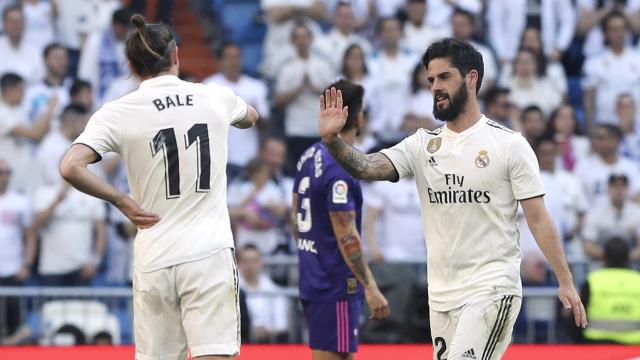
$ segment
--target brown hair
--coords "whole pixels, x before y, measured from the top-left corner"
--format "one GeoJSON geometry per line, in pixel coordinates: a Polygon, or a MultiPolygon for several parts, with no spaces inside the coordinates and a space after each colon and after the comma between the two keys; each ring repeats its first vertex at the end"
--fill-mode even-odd
{"type": "Polygon", "coordinates": [[[126,42],[126,47],[125,54],[134,72],[139,76],[154,76],[168,69],[172,66],[172,55],[173,51],[176,47],[176,40],[169,26],[162,24],[147,24],[143,16],[138,14],[132,16],[130,21],[135,28],[129,36],[126,42]]]}

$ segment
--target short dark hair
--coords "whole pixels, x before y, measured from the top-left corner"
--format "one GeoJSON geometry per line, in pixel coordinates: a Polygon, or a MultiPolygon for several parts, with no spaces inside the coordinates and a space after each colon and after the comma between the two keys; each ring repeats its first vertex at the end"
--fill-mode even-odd
{"type": "Polygon", "coordinates": [[[529,105],[522,110],[522,119],[524,119],[524,116],[529,113],[537,113],[541,115],[542,115],[544,121],[544,113],[540,107],[536,105],[529,105]]]}
{"type": "Polygon", "coordinates": [[[426,3],[426,0],[408,0],[407,3],[426,3]]]}
{"type": "Polygon", "coordinates": [[[43,53],[43,58],[46,59],[50,53],[52,51],[55,49],[62,49],[66,50],[66,48],[64,47],[59,43],[54,42],[54,43],[49,44],[44,48],[43,53]]]}
{"type": "Polygon", "coordinates": [[[625,185],[629,185],[629,180],[627,175],[623,174],[618,174],[614,173],[609,176],[608,181],[608,185],[612,185],[618,182],[620,182],[624,184],[625,185]]]}
{"type": "Polygon", "coordinates": [[[510,92],[511,91],[507,88],[496,86],[487,90],[484,94],[484,99],[485,107],[486,107],[493,104],[497,101],[498,97],[505,95],[508,96],[510,92]]]}
{"type": "Polygon", "coordinates": [[[76,79],[72,84],[69,91],[69,95],[72,97],[76,96],[78,94],[82,91],[86,89],[92,90],[92,84],[87,81],[80,79],[76,79]]]}
{"type": "Polygon", "coordinates": [[[382,17],[378,19],[376,26],[376,34],[380,34],[386,22],[393,21],[398,22],[401,28],[402,26],[401,21],[396,17],[390,16],[386,16],[388,17],[382,17]]]}
{"type": "Polygon", "coordinates": [[[231,41],[225,41],[218,46],[215,51],[215,55],[217,59],[221,59],[224,55],[224,52],[229,48],[234,47],[240,49],[240,45],[236,43],[231,41]]]}
{"type": "Polygon", "coordinates": [[[14,88],[20,84],[24,83],[24,79],[19,75],[18,74],[9,72],[2,75],[0,79],[0,90],[3,92],[9,89],[14,88]]]}
{"type": "Polygon", "coordinates": [[[312,39],[313,37],[313,33],[312,31],[306,23],[301,19],[296,19],[294,23],[294,25],[291,29],[290,38],[290,40],[293,40],[294,35],[297,29],[300,28],[304,28],[312,39]]]}
{"type": "Polygon", "coordinates": [[[132,11],[127,8],[120,8],[113,12],[112,17],[112,24],[115,24],[120,25],[126,27],[129,25],[131,17],[132,17],[132,11]]]}
{"type": "Polygon", "coordinates": [[[350,56],[351,52],[355,50],[355,49],[359,49],[363,54],[363,69],[365,74],[368,74],[368,69],[366,63],[366,56],[364,53],[364,51],[360,45],[356,44],[351,44],[345,51],[343,55],[342,63],[341,74],[347,76],[352,76],[352,74],[348,74],[346,63],[346,60],[348,56],[350,56]]]}
{"type": "Polygon", "coordinates": [[[25,14],[23,12],[22,6],[19,4],[13,4],[5,7],[2,13],[3,18],[3,22],[7,17],[9,13],[13,11],[17,11],[21,13],[21,14],[25,14]]]}
{"type": "Polygon", "coordinates": [[[140,76],[154,76],[163,71],[165,71],[172,66],[172,56],[173,52],[176,47],[176,41],[173,33],[168,25],[162,24],[147,24],[141,15],[137,14],[129,19],[136,29],[130,34],[126,42],[125,54],[131,65],[135,73],[140,76]]]}
{"type": "Polygon", "coordinates": [[[72,103],[66,106],[65,106],[60,116],[60,120],[63,122],[66,120],[69,115],[85,115],[89,113],[89,112],[84,106],[77,104],[72,103]]]}
{"type": "Polygon", "coordinates": [[[467,18],[471,23],[475,25],[476,19],[475,15],[472,13],[466,10],[459,7],[455,7],[453,13],[454,16],[457,15],[463,16],[467,18]]]}
{"type": "Polygon", "coordinates": [[[553,138],[552,137],[543,135],[535,139],[533,146],[533,148],[536,154],[538,153],[540,147],[545,144],[550,143],[556,146],[557,144],[553,138]]]}
{"type": "Polygon", "coordinates": [[[94,335],[93,338],[92,344],[97,344],[99,340],[102,340],[108,343],[112,344],[113,342],[113,336],[107,331],[100,331],[94,335]]]}
{"type": "Polygon", "coordinates": [[[74,345],[84,345],[87,343],[85,334],[83,330],[78,327],[74,325],[69,324],[65,324],[56,330],[55,335],[62,334],[70,334],[74,339],[74,345]]]}
{"type": "Polygon", "coordinates": [[[599,124],[594,128],[599,128],[603,129],[608,132],[609,135],[614,137],[619,141],[623,139],[624,135],[621,129],[617,125],[611,124],[599,124]]]}
{"type": "Polygon", "coordinates": [[[427,69],[429,64],[432,60],[441,58],[448,59],[453,67],[457,68],[463,77],[467,75],[471,70],[476,70],[478,74],[478,80],[476,86],[476,95],[479,91],[481,86],[484,73],[484,67],[482,55],[470,44],[466,41],[462,41],[451,38],[445,38],[436,42],[429,46],[422,58],[422,63],[427,69]]]}
{"type": "Polygon", "coordinates": [[[605,262],[608,267],[627,267],[629,261],[630,251],[628,243],[623,239],[619,237],[612,237],[605,242],[604,247],[604,254],[605,262]]]}
{"type": "Polygon", "coordinates": [[[609,22],[613,19],[617,18],[621,18],[624,22],[626,27],[628,28],[628,22],[626,17],[624,13],[620,11],[616,10],[609,13],[601,20],[600,25],[602,32],[606,32],[609,25],[609,22]]]}
{"type": "Polygon", "coordinates": [[[334,87],[342,93],[343,105],[348,107],[348,114],[346,122],[341,132],[344,133],[354,128],[356,124],[360,112],[362,112],[363,106],[364,88],[360,85],[356,84],[344,79],[340,79],[329,86],[328,89],[334,87]]]}

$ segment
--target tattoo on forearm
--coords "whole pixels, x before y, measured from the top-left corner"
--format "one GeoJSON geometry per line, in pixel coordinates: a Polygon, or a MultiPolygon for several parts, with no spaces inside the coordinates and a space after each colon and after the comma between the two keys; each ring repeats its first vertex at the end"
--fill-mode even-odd
{"type": "MultiPolygon", "coordinates": [[[[367,273],[367,267],[366,260],[363,254],[360,240],[358,234],[350,230],[346,235],[340,236],[337,240],[343,253],[348,266],[360,282],[365,286],[369,285],[369,281],[367,273]]],[[[332,216],[342,228],[353,228],[354,216],[353,212],[346,213],[334,213],[332,216]]]]}
{"type": "Polygon", "coordinates": [[[340,138],[337,138],[325,144],[337,162],[353,176],[359,179],[374,180],[387,180],[394,181],[398,180],[398,174],[393,165],[385,155],[380,153],[366,154],[350,145],[340,138]]]}

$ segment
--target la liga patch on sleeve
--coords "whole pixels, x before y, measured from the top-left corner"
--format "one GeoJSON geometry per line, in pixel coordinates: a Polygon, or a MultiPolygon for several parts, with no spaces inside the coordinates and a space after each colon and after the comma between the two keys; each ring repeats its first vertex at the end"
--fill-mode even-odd
{"type": "Polygon", "coordinates": [[[348,199],[348,186],[346,182],[342,180],[338,180],[333,184],[332,195],[332,202],[335,204],[346,204],[348,199]]]}

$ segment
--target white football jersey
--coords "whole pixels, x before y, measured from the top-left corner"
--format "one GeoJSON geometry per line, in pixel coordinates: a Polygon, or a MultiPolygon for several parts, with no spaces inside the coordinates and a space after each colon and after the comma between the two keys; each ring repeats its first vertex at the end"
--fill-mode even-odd
{"type": "Polygon", "coordinates": [[[460,133],[449,130],[446,125],[432,132],[422,129],[393,147],[382,151],[393,163],[401,178],[409,176],[415,177],[422,208],[422,220],[427,241],[428,286],[430,306],[437,311],[448,311],[463,305],[478,296],[491,296],[495,294],[511,294],[521,296],[520,265],[521,256],[517,218],[518,201],[543,195],[544,191],[535,154],[523,137],[483,116],[475,125],[460,133]]]}
{"type": "Polygon", "coordinates": [[[247,105],[229,89],[216,85],[206,85],[182,81],[175,76],[167,75],[143,81],[139,89],[117,100],[107,103],[91,117],[83,133],[73,142],[88,145],[100,155],[111,151],[119,153],[123,158],[133,199],[145,210],[158,214],[161,219],[154,227],[138,231],[134,244],[134,265],[138,271],[146,272],[206,257],[224,248],[233,247],[226,196],[227,141],[229,126],[246,117],[247,105]]]}

